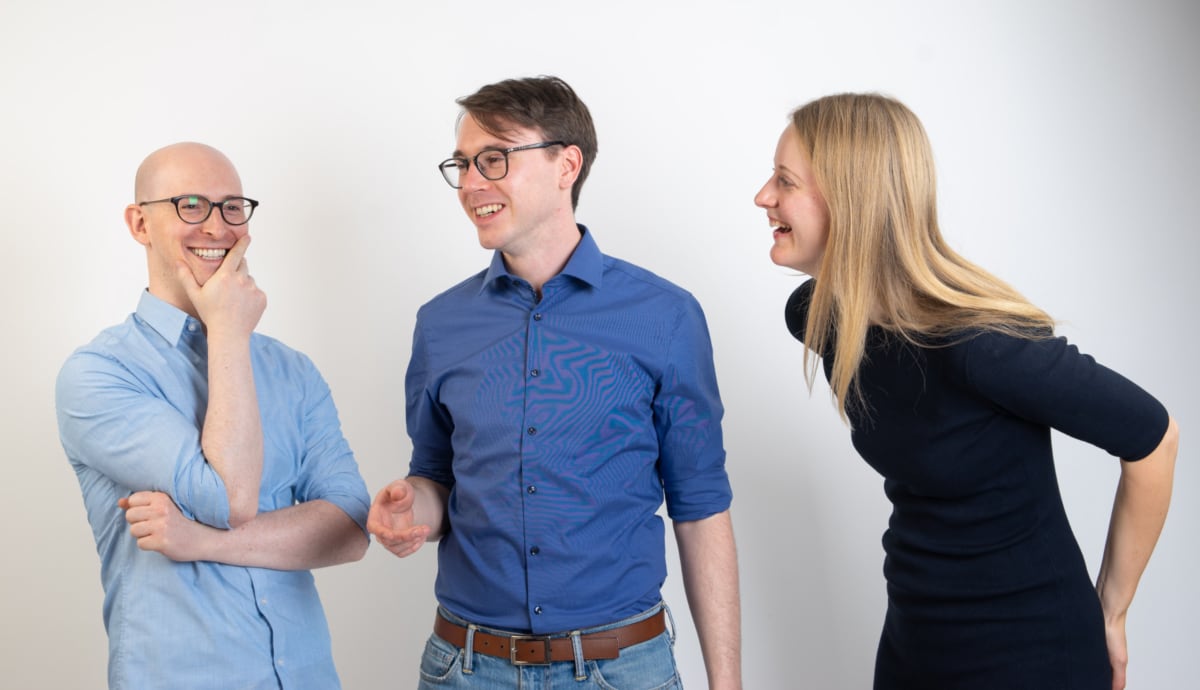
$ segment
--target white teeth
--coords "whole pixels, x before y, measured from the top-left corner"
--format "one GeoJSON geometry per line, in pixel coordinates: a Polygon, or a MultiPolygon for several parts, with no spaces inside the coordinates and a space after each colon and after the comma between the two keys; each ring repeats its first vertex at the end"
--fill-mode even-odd
{"type": "Polygon", "coordinates": [[[791,227],[778,221],[771,220],[770,225],[771,229],[777,231],[790,231],[791,227]]]}
{"type": "Polygon", "coordinates": [[[218,259],[222,258],[226,255],[227,251],[226,249],[206,248],[192,248],[191,251],[200,258],[207,259],[218,259]]]}
{"type": "Polygon", "coordinates": [[[475,208],[474,211],[477,217],[481,217],[488,216],[499,211],[504,207],[500,204],[490,204],[475,208]]]}

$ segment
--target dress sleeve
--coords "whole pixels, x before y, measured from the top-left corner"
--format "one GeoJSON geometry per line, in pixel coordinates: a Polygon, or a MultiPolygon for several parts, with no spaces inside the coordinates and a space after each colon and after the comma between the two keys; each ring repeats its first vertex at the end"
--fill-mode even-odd
{"type": "Polygon", "coordinates": [[[438,400],[429,360],[429,344],[424,334],[425,325],[419,312],[414,334],[411,356],[405,380],[407,429],[412,443],[412,453],[409,474],[429,479],[447,487],[454,487],[452,435],[453,423],[448,412],[438,400]]]}
{"type": "Polygon", "coordinates": [[[226,488],[220,476],[207,462],[201,450],[198,421],[186,416],[115,358],[93,351],[79,351],[71,356],[60,371],[56,384],[56,408],[61,442],[68,457],[74,462],[91,468],[127,491],[159,491],[170,495],[186,517],[217,528],[229,529],[229,506],[226,488]]]}
{"type": "Polygon", "coordinates": [[[364,531],[370,504],[369,496],[352,451],[342,432],[337,410],[330,390],[326,382],[309,359],[301,356],[305,366],[303,378],[305,387],[303,420],[304,454],[301,460],[301,474],[296,496],[299,501],[325,500],[337,506],[359,525],[364,531]]]}
{"type": "Polygon", "coordinates": [[[654,421],[659,441],[660,467],[669,518],[676,521],[699,520],[722,512],[730,506],[732,494],[726,470],[721,424],[723,409],[717,385],[710,337],[702,310],[694,299],[688,298],[681,311],[668,349],[661,383],[653,403],[654,421]]]}
{"type": "Polygon", "coordinates": [[[1049,426],[1075,438],[1095,445],[1120,458],[1134,461],[1147,456],[1157,447],[1167,429],[1168,415],[1162,404],[1133,382],[1098,363],[1062,337],[1027,339],[986,331],[965,344],[967,383],[982,395],[1013,415],[1049,426]]]}

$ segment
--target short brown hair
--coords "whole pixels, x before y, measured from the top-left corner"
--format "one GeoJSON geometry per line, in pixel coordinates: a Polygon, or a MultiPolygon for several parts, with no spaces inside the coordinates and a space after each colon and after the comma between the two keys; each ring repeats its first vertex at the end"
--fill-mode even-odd
{"type": "Polygon", "coordinates": [[[579,174],[572,188],[572,208],[577,206],[581,189],[598,151],[595,128],[588,108],[565,81],[552,75],[531,78],[509,79],[482,87],[473,94],[457,99],[457,103],[486,131],[497,136],[504,136],[505,132],[517,127],[538,129],[547,140],[560,140],[580,148],[583,159],[579,174]]]}

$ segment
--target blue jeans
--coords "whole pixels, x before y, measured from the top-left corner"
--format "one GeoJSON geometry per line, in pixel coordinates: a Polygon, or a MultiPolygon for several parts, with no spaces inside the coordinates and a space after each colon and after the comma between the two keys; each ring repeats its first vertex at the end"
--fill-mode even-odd
{"type": "MultiPolygon", "coordinates": [[[[669,630],[648,641],[621,649],[617,659],[584,660],[577,654],[576,660],[537,666],[515,666],[507,659],[466,651],[451,644],[432,634],[427,642],[420,666],[419,690],[513,688],[523,690],[537,690],[554,688],[620,690],[682,690],[682,685],[676,667],[673,651],[674,627],[672,618],[669,630]]],[[[582,630],[582,634],[598,632],[630,624],[650,617],[666,606],[661,604],[647,611],[611,624],[582,630]]],[[[467,626],[468,622],[440,608],[438,613],[456,624],[467,626]]],[[[507,636],[516,633],[480,627],[481,631],[496,635],[507,636]]]]}

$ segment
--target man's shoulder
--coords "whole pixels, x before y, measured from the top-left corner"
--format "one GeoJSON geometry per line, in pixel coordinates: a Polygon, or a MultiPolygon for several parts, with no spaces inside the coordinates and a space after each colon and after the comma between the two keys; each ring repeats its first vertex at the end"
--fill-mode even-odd
{"type": "Polygon", "coordinates": [[[90,340],[73,350],[67,359],[67,363],[91,356],[97,356],[105,359],[118,360],[128,356],[128,344],[130,339],[137,336],[137,327],[134,318],[131,314],[124,321],[107,327],[102,330],[90,340]]]}
{"type": "Polygon", "coordinates": [[[696,303],[696,299],[690,291],[648,269],[628,261],[608,255],[604,255],[604,286],[631,291],[643,291],[650,294],[656,294],[665,299],[688,303],[696,303]]]}
{"type": "Polygon", "coordinates": [[[419,311],[425,314],[444,308],[451,308],[466,302],[479,295],[483,287],[483,282],[487,272],[486,268],[466,278],[454,285],[442,291],[423,304],[419,311]]]}

